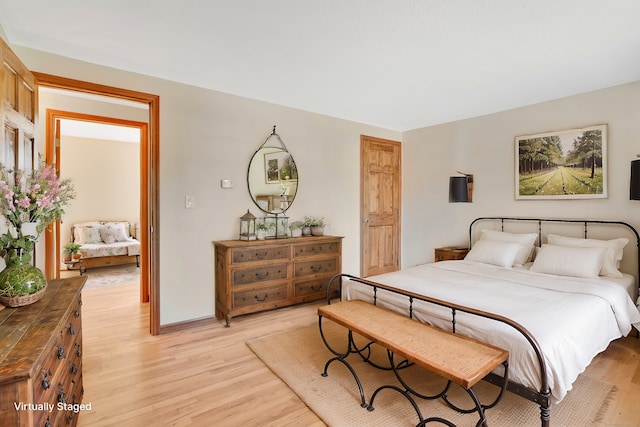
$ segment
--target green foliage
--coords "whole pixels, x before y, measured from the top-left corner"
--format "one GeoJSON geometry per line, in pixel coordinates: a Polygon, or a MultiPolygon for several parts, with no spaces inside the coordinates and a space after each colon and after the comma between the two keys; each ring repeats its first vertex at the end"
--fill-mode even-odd
{"type": "Polygon", "coordinates": [[[37,267],[26,264],[17,266],[9,267],[0,272],[0,295],[9,297],[33,294],[46,286],[46,281],[41,271],[37,267]]]}
{"type": "Polygon", "coordinates": [[[74,254],[78,253],[79,250],[81,246],[82,245],[77,243],[71,242],[68,243],[64,245],[63,253],[68,254],[74,254]]]}

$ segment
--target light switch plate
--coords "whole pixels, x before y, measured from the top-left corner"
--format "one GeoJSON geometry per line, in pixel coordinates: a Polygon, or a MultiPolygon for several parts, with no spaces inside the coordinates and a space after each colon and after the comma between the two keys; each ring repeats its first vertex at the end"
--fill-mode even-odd
{"type": "Polygon", "coordinates": [[[189,195],[188,195],[186,196],[185,197],[185,208],[190,209],[194,207],[194,197],[189,195]]]}
{"type": "Polygon", "coordinates": [[[221,182],[221,188],[225,189],[229,189],[233,188],[233,184],[231,180],[227,179],[222,179],[221,182]]]}

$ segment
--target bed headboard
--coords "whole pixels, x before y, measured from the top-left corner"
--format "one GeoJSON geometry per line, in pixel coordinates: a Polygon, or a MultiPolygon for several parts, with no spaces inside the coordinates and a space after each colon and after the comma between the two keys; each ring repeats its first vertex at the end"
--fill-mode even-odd
{"type": "Polygon", "coordinates": [[[640,272],[640,236],[635,228],[626,222],[613,220],[579,219],[509,217],[508,217],[480,217],[472,221],[469,227],[469,240],[470,246],[479,239],[481,230],[490,229],[515,233],[538,233],[537,245],[541,246],[546,240],[547,234],[555,234],[572,237],[608,240],[623,237],[629,239],[629,243],[625,246],[623,258],[620,267],[621,271],[635,276],[637,285],[640,272]]]}

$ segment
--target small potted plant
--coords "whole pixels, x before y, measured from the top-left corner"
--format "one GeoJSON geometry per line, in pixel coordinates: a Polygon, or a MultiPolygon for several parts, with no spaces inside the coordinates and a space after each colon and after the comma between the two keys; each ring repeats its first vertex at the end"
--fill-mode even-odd
{"type": "Polygon", "coordinates": [[[304,222],[300,221],[295,221],[291,223],[290,222],[289,227],[291,231],[291,237],[301,237],[302,235],[302,231],[304,224],[304,222]]]}
{"type": "Polygon", "coordinates": [[[256,222],[256,238],[259,240],[265,240],[265,237],[269,227],[264,221],[259,221],[261,222],[256,222]]]}
{"type": "Polygon", "coordinates": [[[305,217],[304,225],[310,228],[310,235],[319,236],[323,236],[325,223],[323,218],[313,217],[305,217]]]}
{"type": "Polygon", "coordinates": [[[81,246],[82,245],[77,243],[71,242],[70,242],[66,244],[65,243],[63,251],[64,257],[64,261],[67,262],[71,261],[71,259],[79,259],[81,255],[78,252],[81,246]]]}

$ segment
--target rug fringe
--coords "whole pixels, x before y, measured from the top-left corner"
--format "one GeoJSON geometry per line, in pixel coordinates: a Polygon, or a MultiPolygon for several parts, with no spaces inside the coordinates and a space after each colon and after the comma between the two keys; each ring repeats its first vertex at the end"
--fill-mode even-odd
{"type": "Polygon", "coordinates": [[[602,423],[602,421],[609,408],[612,401],[614,400],[615,396],[619,389],[615,386],[612,386],[612,388],[606,397],[601,407],[595,415],[594,420],[593,418],[593,423],[596,424],[602,423]]]}

